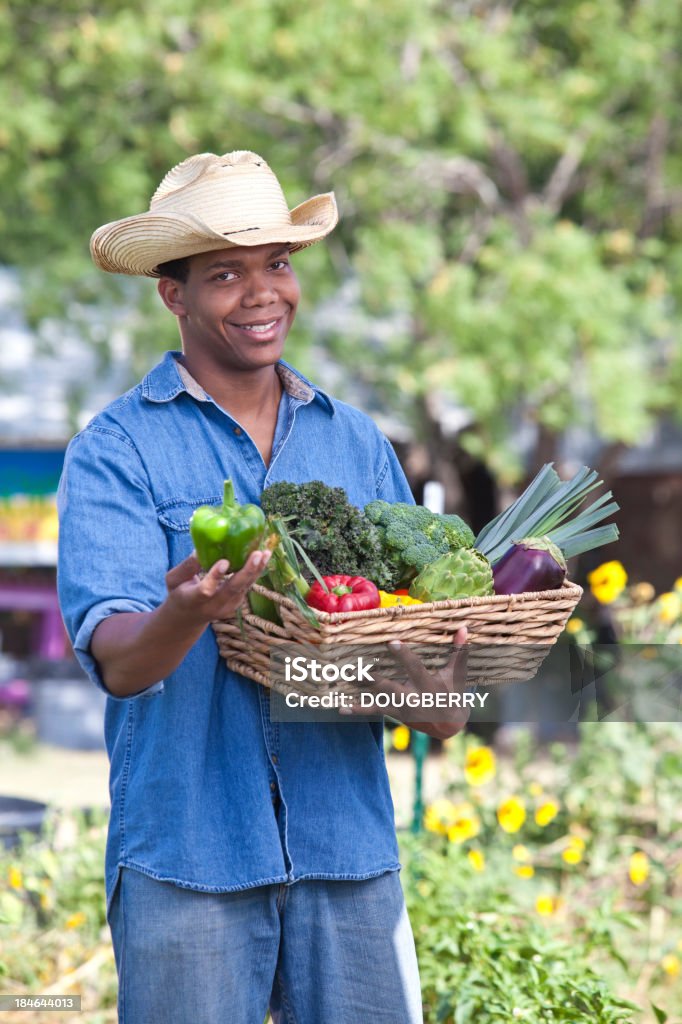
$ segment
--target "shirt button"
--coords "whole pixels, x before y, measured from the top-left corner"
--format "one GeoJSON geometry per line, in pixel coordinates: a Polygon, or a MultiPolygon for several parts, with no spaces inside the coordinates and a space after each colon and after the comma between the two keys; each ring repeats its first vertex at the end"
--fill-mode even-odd
{"type": "Polygon", "coordinates": [[[271,760],[273,764],[277,764],[278,762],[278,756],[276,755],[272,755],[271,760]]]}
{"type": "Polygon", "coordinates": [[[236,435],[240,435],[243,433],[242,432],[241,428],[237,427],[235,428],[234,429],[234,434],[236,435]]]}
{"type": "Polygon", "coordinates": [[[276,784],[275,782],[271,782],[270,784],[270,788],[273,793],[276,791],[276,784]]]}

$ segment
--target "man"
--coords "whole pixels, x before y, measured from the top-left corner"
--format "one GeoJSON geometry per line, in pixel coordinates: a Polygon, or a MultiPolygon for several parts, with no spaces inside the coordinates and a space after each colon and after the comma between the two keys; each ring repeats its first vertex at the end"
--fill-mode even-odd
{"type": "MultiPolygon", "coordinates": [[[[367,416],[325,394],[282,360],[284,343],[296,313],[300,293],[290,254],[325,237],[338,222],[334,194],[316,196],[290,212],[276,176],[256,153],[193,156],[170,171],[157,190],[148,212],[105,225],[94,233],[90,247],[96,264],[106,271],[157,277],[161,299],[178,320],[183,352],[171,352],[134,388],[100,413],[70,444],[60,487],[59,599],[77,657],[108,697],[105,724],[112,804],[106,858],[107,911],[119,975],[119,1015],[123,1024],[262,1024],[268,1005],[277,1024],[349,1024],[421,1021],[420,994],[414,946],[401,889],[392,804],[383,756],[381,723],[271,722],[268,690],[228,670],[220,658],[209,623],[232,615],[267,563],[266,553],[253,553],[245,567],[225,580],[229,565],[220,559],[202,579],[189,535],[189,517],[199,504],[220,504],[223,479],[232,478],[238,502],[258,502],[263,489],[275,480],[321,480],[344,489],[358,507],[373,499],[413,501],[392,447],[367,416]]],[[[449,689],[461,675],[456,652],[445,672],[427,684],[449,689]]],[[[404,651],[405,668],[417,685],[427,685],[424,668],[404,651]]],[[[434,735],[450,735],[459,724],[421,726],[434,735]]]]}

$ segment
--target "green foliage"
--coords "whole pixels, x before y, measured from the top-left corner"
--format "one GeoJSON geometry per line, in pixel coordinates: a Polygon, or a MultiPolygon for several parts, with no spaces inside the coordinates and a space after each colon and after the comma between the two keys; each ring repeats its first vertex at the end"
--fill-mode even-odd
{"type": "Polygon", "coordinates": [[[636,443],[662,411],[681,412],[682,347],[679,343],[682,290],[682,136],[674,130],[682,92],[678,45],[682,32],[682,7],[668,0],[587,2],[467,0],[454,6],[403,0],[344,0],[333,7],[243,0],[230,3],[166,0],[140,4],[9,0],[0,14],[0,82],[6,99],[0,136],[1,262],[24,268],[33,322],[60,315],[84,328],[103,351],[113,330],[123,327],[136,339],[136,371],[176,337],[149,282],[120,280],[92,271],[86,241],[100,223],[143,210],[166,169],[192,152],[250,148],[263,153],[278,173],[292,206],[315,191],[336,190],[343,220],[328,242],[300,255],[305,301],[288,353],[314,369],[309,313],[346,278],[357,283],[364,313],[391,319],[388,337],[356,319],[317,337],[343,370],[350,395],[360,381],[370,386],[425,438],[433,425],[433,399],[448,398],[470,409],[478,428],[464,440],[508,482],[519,472],[518,455],[509,449],[509,423],[529,423],[557,436],[575,422],[595,431],[603,440],[636,443]]]}
{"type": "Polygon", "coordinates": [[[417,943],[426,1021],[449,1024],[505,1024],[516,1019],[536,1023],[565,1021],[574,1024],[611,1024],[633,1021],[634,1003],[616,997],[604,979],[589,965],[589,949],[582,944],[557,938],[537,921],[521,913],[509,894],[475,885],[476,875],[459,848],[451,846],[443,853],[423,848],[424,842],[412,837],[402,840],[403,876],[409,911],[417,943]]]}
{"type": "Polygon", "coordinates": [[[40,839],[26,832],[20,847],[0,852],[0,986],[4,991],[20,994],[45,992],[55,984],[59,993],[81,993],[84,1009],[95,1006],[103,1013],[87,1013],[85,1019],[91,1024],[113,1024],[116,1004],[117,980],[108,926],[106,922],[103,873],[107,816],[106,811],[52,813],[40,839]],[[76,979],[68,977],[78,969],[76,979]]]}
{"type": "Polygon", "coordinates": [[[424,834],[402,838],[405,888],[418,948],[428,1021],[477,1021],[635,1020],[653,1024],[654,1017],[640,1013],[644,997],[677,1022],[682,954],[682,887],[678,865],[682,848],[679,822],[682,782],[678,724],[582,723],[579,743],[573,751],[558,743],[540,753],[528,733],[520,734],[512,759],[497,760],[493,751],[465,732],[447,742],[449,764],[443,772],[446,795],[426,807],[424,834]]]}

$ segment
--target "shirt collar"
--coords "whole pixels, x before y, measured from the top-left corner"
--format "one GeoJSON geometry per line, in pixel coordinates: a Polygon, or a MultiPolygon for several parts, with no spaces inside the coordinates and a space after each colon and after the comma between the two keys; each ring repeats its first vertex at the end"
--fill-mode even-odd
{"type": "MultiPolygon", "coordinates": [[[[209,397],[179,360],[181,353],[177,351],[168,351],[161,362],[146,375],[142,382],[142,393],[145,398],[153,402],[165,402],[173,400],[179,394],[184,391],[199,401],[208,401],[209,397]]],[[[280,360],[276,365],[276,371],[287,394],[301,403],[307,404],[317,398],[332,417],[335,413],[334,400],[325,392],[284,361],[280,360]]]]}

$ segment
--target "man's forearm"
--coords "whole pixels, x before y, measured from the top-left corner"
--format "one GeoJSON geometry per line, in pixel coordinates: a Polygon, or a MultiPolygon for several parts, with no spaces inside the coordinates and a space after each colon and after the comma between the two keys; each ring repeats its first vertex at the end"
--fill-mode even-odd
{"type": "Polygon", "coordinates": [[[175,670],[204,631],[208,623],[180,616],[164,602],[160,607],[150,612],[124,612],[113,614],[100,623],[93,634],[91,651],[99,666],[105,684],[112,694],[119,697],[130,696],[157,682],[175,670]]]}
{"type": "Polygon", "coordinates": [[[124,697],[132,695],[161,680],[176,669],[211,621],[233,617],[245,599],[248,590],[266,568],[271,552],[256,551],[251,553],[245,565],[228,577],[229,562],[220,558],[203,576],[197,557],[193,554],[166,573],[168,596],[158,608],[150,612],[124,612],[113,614],[101,622],[94,631],[91,646],[92,655],[98,663],[106,686],[114,696],[124,697]]]}

